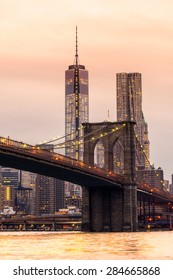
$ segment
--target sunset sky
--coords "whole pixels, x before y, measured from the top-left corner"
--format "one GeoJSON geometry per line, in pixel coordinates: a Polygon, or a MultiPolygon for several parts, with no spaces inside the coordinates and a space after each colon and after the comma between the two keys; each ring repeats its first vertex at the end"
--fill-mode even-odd
{"type": "Polygon", "coordinates": [[[0,94],[1,98],[0,123],[0,135],[5,137],[9,136],[14,139],[32,144],[36,144],[64,134],[65,76],[65,70],[74,62],[75,48],[75,27],[78,26],[79,55],[80,63],[84,65],[89,72],[89,121],[97,122],[106,120],[109,109],[111,121],[116,121],[116,72],[138,72],[142,73],[143,97],[143,108],[145,119],[148,124],[151,154],[150,159],[156,168],[160,167],[164,169],[165,179],[169,179],[173,171],[173,77],[173,0],[89,0],[85,1],[79,0],[0,0],[0,94]]]}

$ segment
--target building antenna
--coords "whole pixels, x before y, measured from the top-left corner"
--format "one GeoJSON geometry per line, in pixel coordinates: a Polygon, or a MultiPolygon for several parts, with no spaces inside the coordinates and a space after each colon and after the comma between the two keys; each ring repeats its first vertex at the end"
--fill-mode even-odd
{"type": "Polygon", "coordinates": [[[109,108],[108,110],[108,122],[109,120],[109,108]]]}
{"type": "Polygon", "coordinates": [[[76,65],[78,65],[78,39],[77,26],[76,27],[76,51],[75,55],[76,65]]]}

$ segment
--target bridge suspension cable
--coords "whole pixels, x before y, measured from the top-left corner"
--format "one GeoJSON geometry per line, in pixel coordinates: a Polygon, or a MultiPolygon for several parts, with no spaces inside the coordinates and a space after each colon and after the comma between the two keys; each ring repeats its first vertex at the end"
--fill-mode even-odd
{"type": "MultiPolygon", "coordinates": [[[[107,132],[99,134],[95,137],[91,137],[89,140],[83,141],[82,140],[83,140],[83,136],[80,137],[79,140],[82,139],[80,143],[80,141],[79,141],[78,145],[82,145],[89,142],[97,140],[101,138],[103,138],[108,135],[113,133],[118,130],[124,127],[127,124],[122,124],[122,126],[120,127],[114,126],[116,127],[112,128],[110,132],[107,132]]],[[[68,146],[71,147],[72,147],[76,145],[76,143],[75,139],[71,139],[73,140],[68,140],[68,141],[57,144],[54,145],[54,149],[59,149],[65,147],[69,147],[67,146],[70,142],[71,144],[68,146]]],[[[90,133],[86,134],[86,136],[91,136],[96,133],[100,131],[100,132],[105,129],[106,126],[102,127],[102,128],[90,133]]]]}
{"type": "MultiPolygon", "coordinates": [[[[56,138],[46,141],[45,140],[42,144],[41,142],[40,145],[43,145],[55,142],[56,141],[58,141],[72,135],[77,134],[77,131],[75,131],[73,132],[63,136],[59,136],[56,138]]],[[[77,129],[80,130],[84,128],[84,126],[82,126],[77,129]]]]}
{"type": "MultiPolygon", "coordinates": [[[[137,137],[137,135],[135,135],[136,139],[136,142],[139,148],[147,161],[150,167],[150,170],[153,170],[158,178],[159,176],[159,174],[158,174],[156,169],[155,168],[151,163],[147,155],[146,154],[144,149],[143,148],[143,147],[139,141],[137,137]]],[[[160,181],[160,182],[163,188],[166,192],[169,192],[165,186],[164,182],[161,180],[160,181]]]]}
{"type": "MultiPolygon", "coordinates": [[[[40,146],[43,145],[43,146],[47,144],[52,143],[59,140],[63,139],[72,135],[76,135],[77,133],[77,131],[73,131],[75,132],[70,133],[65,136],[63,136],[49,140],[50,141],[44,141],[44,142],[39,144],[40,146]]],[[[74,146],[72,145],[69,145],[69,144],[75,141],[75,136],[74,139],[68,140],[57,144],[53,144],[53,145],[55,149],[59,149],[63,148],[68,145],[70,146],[74,146]]],[[[103,126],[102,128],[90,133],[86,134],[88,136],[94,134],[95,132],[99,132],[99,131],[103,130],[103,126]]],[[[84,126],[82,126],[77,129],[79,130],[84,129],[84,126]]],[[[78,140],[83,139],[83,135],[81,135],[78,139],[78,140]]],[[[74,145],[75,146],[75,143],[74,145]]]]}
{"type": "MultiPolygon", "coordinates": [[[[76,141],[75,137],[74,139],[68,140],[67,141],[56,144],[54,144],[54,149],[59,149],[65,147],[71,147],[76,145],[76,141]],[[74,141],[75,143],[73,143],[74,141]]],[[[92,135],[96,132],[91,132],[85,135],[89,136],[92,135]]],[[[83,137],[85,136],[81,135],[78,139],[78,141],[81,140],[83,140],[83,137]]],[[[103,128],[99,129],[98,128],[97,132],[101,131],[103,128]]],[[[84,142],[80,142],[82,143],[78,143],[80,144],[84,144],[84,142]]],[[[76,132],[72,133],[75,134],[75,133],[76,132]]],[[[71,135],[70,133],[69,136],[71,135]]]]}

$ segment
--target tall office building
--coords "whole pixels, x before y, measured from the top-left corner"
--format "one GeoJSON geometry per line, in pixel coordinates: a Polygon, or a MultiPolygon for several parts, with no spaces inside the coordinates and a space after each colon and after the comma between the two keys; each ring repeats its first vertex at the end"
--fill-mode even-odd
{"type": "MultiPolygon", "coordinates": [[[[55,178],[37,174],[36,178],[35,197],[35,205],[34,214],[38,215],[49,214],[53,214],[61,208],[63,208],[64,204],[64,189],[62,181],[55,178]]],[[[41,147],[50,151],[53,151],[54,147],[53,145],[49,144],[43,144],[45,145],[41,145],[41,147]]]]}
{"type": "Polygon", "coordinates": [[[35,214],[38,216],[45,214],[54,214],[55,212],[55,181],[56,179],[54,178],[41,175],[37,175],[36,182],[36,193],[35,202],[36,200],[35,214]]]}
{"type": "Polygon", "coordinates": [[[82,160],[83,158],[83,145],[80,143],[82,139],[82,131],[81,127],[83,123],[88,121],[89,108],[88,103],[88,71],[86,70],[84,65],[79,64],[78,50],[78,46],[77,27],[76,28],[76,44],[75,63],[69,66],[65,73],[65,128],[66,142],[70,143],[66,147],[65,152],[66,156],[82,160]]]}
{"type": "MultiPolygon", "coordinates": [[[[88,122],[89,108],[88,104],[89,100],[88,95],[88,72],[85,68],[85,66],[79,63],[78,48],[78,41],[77,26],[76,28],[76,41],[75,56],[75,60],[74,64],[69,66],[65,73],[65,133],[66,139],[65,137],[66,142],[65,155],[72,158],[83,160],[83,146],[82,142],[83,134],[82,123],[88,122]]],[[[70,183],[65,183],[65,188],[66,196],[72,196],[74,192],[79,191],[79,186],[74,185],[70,183]]],[[[81,189],[80,192],[81,197],[81,189]]]]}
{"type": "Polygon", "coordinates": [[[141,74],[139,73],[117,73],[117,120],[120,121],[128,120],[135,121],[139,124],[142,120],[142,93],[141,74]]]}
{"type": "Polygon", "coordinates": [[[137,165],[145,169],[150,169],[149,162],[149,147],[148,130],[148,126],[144,119],[142,108],[142,77],[140,73],[117,73],[117,121],[136,121],[135,132],[140,145],[136,146],[138,158],[137,159],[137,165]]]}

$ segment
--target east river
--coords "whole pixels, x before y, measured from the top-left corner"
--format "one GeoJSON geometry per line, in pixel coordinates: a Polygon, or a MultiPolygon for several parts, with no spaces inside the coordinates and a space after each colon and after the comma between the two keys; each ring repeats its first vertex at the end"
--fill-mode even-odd
{"type": "Polygon", "coordinates": [[[94,233],[72,232],[0,232],[0,260],[28,260],[26,259],[34,260],[126,260],[130,259],[132,260],[136,259],[153,260],[173,260],[173,231],[159,231],[155,232],[142,232],[130,233],[126,232],[122,233],[94,233]]]}

